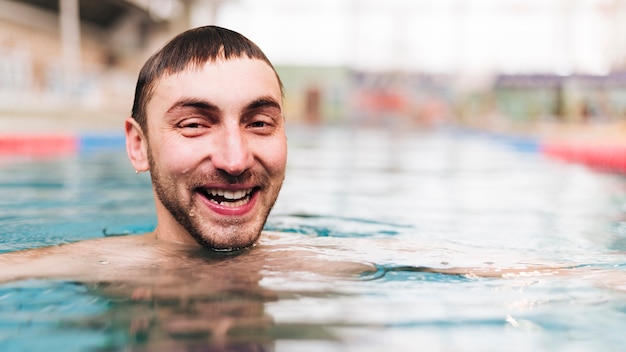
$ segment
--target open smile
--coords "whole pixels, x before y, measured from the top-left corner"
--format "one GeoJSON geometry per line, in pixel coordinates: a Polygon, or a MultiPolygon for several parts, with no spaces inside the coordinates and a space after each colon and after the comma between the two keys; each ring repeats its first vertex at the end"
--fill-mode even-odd
{"type": "Polygon", "coordinates": [[[244,205],[250,201],[252,195],[255,190],[255,188],[240,190],[229,190],[217,188],[210,188],[208,189],[204,189],[204,196],[210,201],[219,205],[231,207],[238,207],[244,205]]]}
{"type": "Polygon", "coordinates": [[[255,187],[251,188],[234,190],[232,189],[216,188],[210,187],[212,188],[199,188],[197,192],[207,200],[206,204],[216,212],[226,215],[241,215],[245,213],[253,207],[259,188],[255,187]]]}

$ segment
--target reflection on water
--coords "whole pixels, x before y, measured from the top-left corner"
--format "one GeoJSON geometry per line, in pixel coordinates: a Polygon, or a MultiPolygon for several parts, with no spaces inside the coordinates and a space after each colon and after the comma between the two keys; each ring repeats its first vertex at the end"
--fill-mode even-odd
{"type": "MultiPolygon", "coordinates": [[[[548,160],[536,153],[518,150],[504,141],[452,132],[430,133],[319,128],[290,130],[289,166],[284,188],[266,227],[283,234],[261,243],[269,249],[220,259],[200,253],[183,255],[174,267],[157,264],[134,279],[81,283],[35,280],[0,285],[0,350],[241,350],[258,351],[281,350],[367,351],[420,349],[427,350],[616,350],[626,342],[622,332],[626,327],[626,180],[620,176],[597,173],[584,168],[548,160]],[[576,274],[561,276],[519,276],[497,279],[438,274],[427,269],[460,266],[496,268],[533,264],[574,265],[576,274]],[[337,273],[341,262],[374,264],[371,272],[337,273]]],[[[104,236],[148,232],[155,224],[148,175],[134,175],[121,149],[56,160],[0,160],[0,251],[6,251],[104,236]]]]}

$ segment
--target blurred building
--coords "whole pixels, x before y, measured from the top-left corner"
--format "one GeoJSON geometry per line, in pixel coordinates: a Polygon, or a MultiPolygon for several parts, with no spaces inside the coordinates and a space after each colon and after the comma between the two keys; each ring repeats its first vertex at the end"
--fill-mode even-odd
{"type": "Polygon", "coordinates": [[[0,114],[24,113],[61,114],[76,110],[129,112],[138,70],[147,57],[176,33],[197,25],[218,24],[243,33],[261,47],[275,65],[285,85],[285,111],[289,119],[319,123],[349,122],[387,125],[399,121],[431,125],[453,120],[474,125],[489,123],[492,119],[509,123],[543,121],[607,121],[624,120],[626,113],[626,83],[623,77],[626,67],[626,0],[388,0],[0,0],[0,114]]]}
{"type": "Polygon", "coordinates": [[[211,21],[211,5],[220,1],[213,1],[136,0],[0,0],[0,111],[7,113],[44,113],[52,116],[56,112],[64,114],[71,110],[110,111],[123,111],[127,113],[130,109],[136,77],[140,67],[147,57],[175,33],[191,26],[192,13],[197,15],[199,6],[204,6],[202,13],[211,21]]]}
{"type": "Polygon", "coordinates": [[[386,1],[372,0],[239,0],[224,4],[217,23],[247,34],[263,48],[274,63],[299,81],[286,79],[288,106],[292,114],[310,120],[310,87],[317,87],[317,99],[322,103],[321,120],[335,122],[338,110],[342,119],[351,121],[389,123],[398,119],[440,121],[452,115],[462,122],[482,124],[498,118],[504,123],[547,120],[568,121],[607,121],[619,119],[626,103],[619,77],[626,68],[626,0],[390,0],[386,1]],[[523,84],[513,83],[515,76],[523,84]],[[540,86],[547,80],[551,85],[540,86]],[[532,77],[551,77],[538,80],[532,77]]]}

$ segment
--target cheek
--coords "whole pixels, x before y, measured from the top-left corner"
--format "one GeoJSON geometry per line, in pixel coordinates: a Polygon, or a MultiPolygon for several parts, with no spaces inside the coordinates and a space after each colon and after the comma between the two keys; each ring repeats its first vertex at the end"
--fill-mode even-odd
{"type": "Polygon", "coordinates": [[[286,141],[283,140],[278,142],[271,146],[267,146],[261,150],[264,150],[265,162],[269,170],[271,170],[271,174],[280,175],[284,174],[286,166],[287,156],[287,148],[286,141]]]}
{"type": "Polygon", "coordinates": [[[187,145],[179,145],[170,140],[162,140],[152,152],[153,164],[158,167],[161,173],[170,175],[181,174],[185,174],[196,164],[198,153],[193,151],[194,149],[187,145]]]}

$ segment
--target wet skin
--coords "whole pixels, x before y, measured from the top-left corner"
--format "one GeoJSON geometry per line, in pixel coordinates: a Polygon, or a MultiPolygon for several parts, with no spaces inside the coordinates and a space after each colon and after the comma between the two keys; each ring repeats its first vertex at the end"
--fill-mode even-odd
{"type": "Polygon", "coordinates": [[[318,252],[309,250],[298,241],[299,236],[265,233],[256,245],[244,250],[229,252],[215,252],[192,243],[177,243],[157,239],[154,233],[142,235],[118,236],[9,253],[0,256],[0,282],[28,279],[54,279],[82,283],[93,293],[111,300],[107,310],[102,316],[94,316],[92,322],[83,322],[85,326],[109,326],[128,334],[131,343],[145,347],[154,346],[155,350],[177,350],[186,346],[235,346],[239,349],[271,344],[281,326],[274,323],[265,310],[265,303],[310,293],[292,291],[278,292],[260,283],[275,276],[281,280],[288,278],[290,282],[301,280],[311,281],[312,273],[323,283],[328,284],[327,280],[356,280],[361,272],[374,269],[366,263],[348,262],[319,257],[318,252]]]}
{"type": "Polygon", "coordinates": [[[194,243],[218,250],[229,250],[249,247],[257,240],[266,219],[277,197],[284,178],[287,153],[281,90],[277,77],[271,67],[261,60],[242,58],[207,63],[200,67],[191,67],[179,73],[165,76],[159,79],[147,107],[147,131],[143,131],[132,117],[126,120],[127,151],[134,168],[139,171],[150,171],[154,187],[158,225],[155,232],[157,238],[173,242],[194,243]]]}

